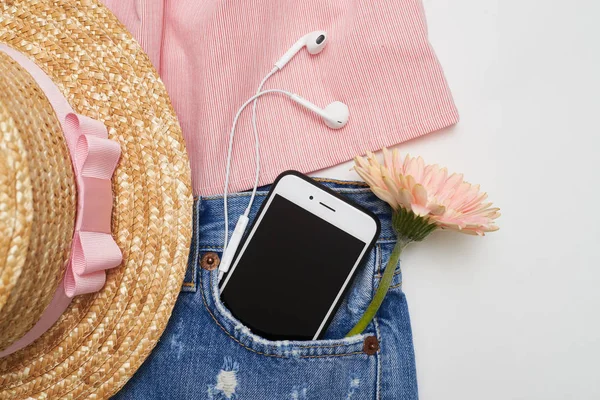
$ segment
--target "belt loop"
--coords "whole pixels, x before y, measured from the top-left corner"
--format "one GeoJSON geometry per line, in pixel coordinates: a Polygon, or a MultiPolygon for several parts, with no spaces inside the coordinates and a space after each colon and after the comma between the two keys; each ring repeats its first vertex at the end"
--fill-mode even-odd
{"type": "Polygon", "coordinates": [[[195,197],[193,207],[193,219],[192,217],[193,229],[187,267],[183,284],[182,285],[182,291],[187,292],[196,292],[197,288],[197,276],[198,272],[197,269],[199,254],[198,255],[199,243],[199,219],[201,207],[201,202],[200,197],[195,197]]]}

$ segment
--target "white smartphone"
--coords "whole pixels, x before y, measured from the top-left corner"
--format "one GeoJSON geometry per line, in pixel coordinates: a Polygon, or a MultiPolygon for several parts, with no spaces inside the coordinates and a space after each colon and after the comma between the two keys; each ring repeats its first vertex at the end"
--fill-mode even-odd
{"type": "Polygon", "coordinates": [[[324,333],[355,273],[361,262],[376,241],[380,230],[378,218],[371,212],[353,204],[343,197],[296,171],[286,171],[278,177],[262,205],[252,226],[220,288],[222,299],[233,315],[258,335],[274,340],[304,340],[317,339],[324,333]]]}

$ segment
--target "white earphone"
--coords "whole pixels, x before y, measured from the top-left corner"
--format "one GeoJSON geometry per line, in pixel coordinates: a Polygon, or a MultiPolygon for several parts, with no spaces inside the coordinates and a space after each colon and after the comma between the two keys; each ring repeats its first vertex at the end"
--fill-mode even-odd
{"type": "Polygon", "coordinates": [[[302,48],[306,47],[308,52],[313,55],[321,52],[327,43],[327,34],[323,31],[314,31],[303,36],[275,63],[275,67],[266,75],[258,86],[257,93],[245,102],[238,110],[234,118],[229,138],[225,183],[224,188],[224,209],[225,229],[224,250],[219,267],[218,281],[220,281],[229,268],[249,221],[249,215],[255,196],[258,184],[260,169],[259,141],[256,120],[256,113],[257,99],[264,95],[272,93],[284,94],[298,104],[320,116],[328,127],[332,129],[339,129],[345,126],[349,118],[349,110],[346,104],[338,101],[332,102],[323,109],[296,94],[284,90],[276,89],[261,91],[263,86],[270,77],[284,67],[302,48]],[[252,118],[252,123],[255,140],[255,160],[256,164],[255,181],[249,204],[244,213],[238,220],[228,245],[228,218],[227,197],[231,164],[231,158],[236,125],[241,113],[251,103],[253,103],[252,118]]]}
{"type": "Polygon", "coordinates": [[[306,47],[308,52],[312,55],[320,53],[325,47],[327,40],[327,34],[323,31],[315,31],[305,35],[296,42],[274,65],[280,70],[304,47],[306,47]]]}

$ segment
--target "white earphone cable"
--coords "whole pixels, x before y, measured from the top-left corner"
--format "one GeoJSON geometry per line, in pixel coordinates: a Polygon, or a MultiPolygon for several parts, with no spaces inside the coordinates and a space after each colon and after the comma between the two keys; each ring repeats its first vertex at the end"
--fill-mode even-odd
{"type": "MultiPolygon", "coordinates": [[[[249,216],[250,211],[254,201],[258,185],[260,174],[260,163],[259,140],[256,118],[256,111],[258,99],[255,99],[253,103],[252,112],[252,124],[255,141],[255,180],[250,200],[245,213],[246,216],[249,216]]],[[[279,71],[279,67],[274,67],[263,79],[259,85],[256,94],[260,93],[264,85],[269,78],[277,72],[279,71]]]]}
{"type": "MultiPolygon", "coordinates": [[[[228,212],[227,199],[229,182],[231,165],[231,160],[233,145],[233,140],[238,120],[241,114],[246,107],[255,100],[264,95],[271,93],[279,93],[291,97],[295,94],[284,90],[276,89],[270,89],[258,93],[247,100],[238,110],[235,116],[229,138],[226,169],[226,174],[224,188],[224,193],[223,197],[225,228],[224,249],[227,249],[228,237],[229,237],[228,226],[229,223],[228,218],[228,212]]],[[[252,195],[254,196],[255,189],[252,195]]]]}
{"type": "Polygon", "coordinates": [[[275,63],[275,67],[265,76],[258,87],[256,94],[246,101],[238,110],[234,119],[229,138],[223,199],[225,228],[224,249],[219,270],[218,280],[220,281],[229,268],[235,254],[236,250],[240,243],[249,220],[249,215],[255,198],[260,177],[260,145],[256,119],[257,99],[264,94],[273,93],[279,93],[287,95],[295,102],[322,117],[329,128],[336,129],[342,128],[348,120],[348,110],[346,105],[340,102],[334,102],[327,106],[324,110],[312,103],[295,94],[282,90],[276,89],[261,91],[264,85],[269,78],[284,67],[302,48],[307,47],[309,54],[317,54],[322,51],[326,43],[327,34],[323,31],[314,31],[302,37],[275,63]],[[244,213],[238,219],[230,241],[229,239],[228,203],[227,198],[231,167],[231,161],[235,131],[238,120],[242,112],[253,101],[252,118],[252,125],[255,142],[255,179],[249,203],[244,213]]]}

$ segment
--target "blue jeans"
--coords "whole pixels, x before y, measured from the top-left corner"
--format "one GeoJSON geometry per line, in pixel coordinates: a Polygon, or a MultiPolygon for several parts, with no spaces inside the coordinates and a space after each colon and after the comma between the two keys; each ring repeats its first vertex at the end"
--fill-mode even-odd
{"type": "MultiPolygon", "coordinates": [[[[391,399],[416,400],[418,396],[412,336],[406,299],[402,289],[402,275],[398,265],[391,288],[374,320],[363,334],[347,338],[343,337],[359,319],[372,298],[395,242],[395,235],[391,226],[391,211],[387,204],[375,197],[366,186],[356,183],[322,180],[324,184],[374,212],[381,219],[381,235],[365,263],[359,269],[351,287],[331,323],[322,341],[269,341],[253,334],[231,315],[220,300],[217,287],[217,271],[201,267],[203,255],[220,256],[222,251],[224,228],[222,196],[197,198],[194,204],[194,230],[188,267],[184,283],[168,326],[156,347],[138,371],[114,398],[119,399],[188,399],[292,400],[347,399],[358,400],[391,399]]],[[[238,218],[248,204],[249,192],[232,194],[229,200],[231,233],[238,218]]],[[[268,186],[259,189],[251,217],[255,215],[268,192],[268,186]]]]}

